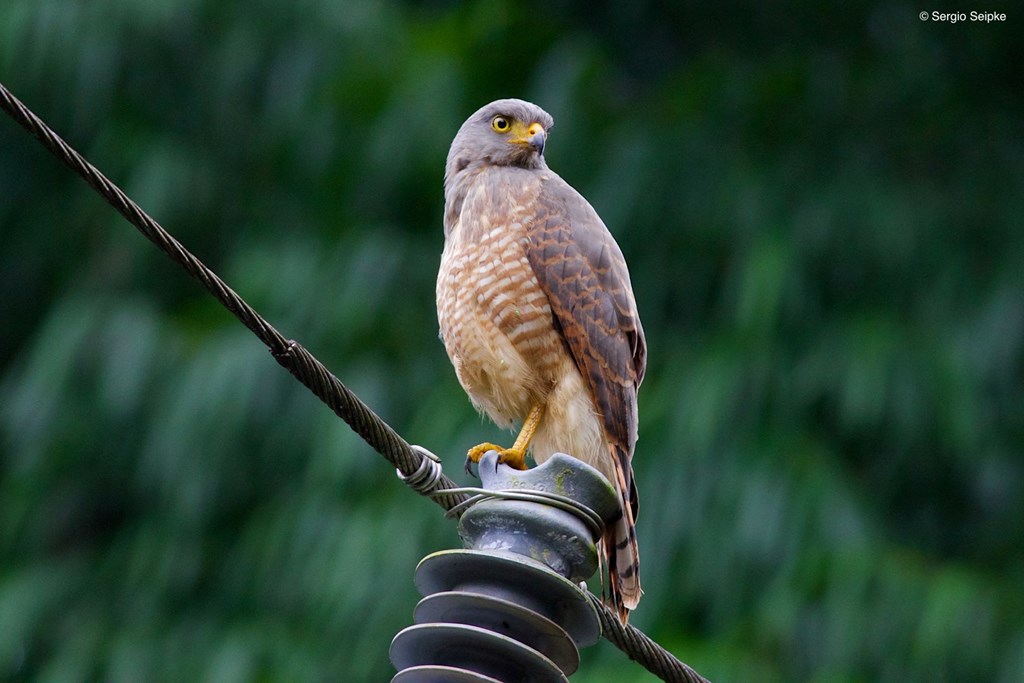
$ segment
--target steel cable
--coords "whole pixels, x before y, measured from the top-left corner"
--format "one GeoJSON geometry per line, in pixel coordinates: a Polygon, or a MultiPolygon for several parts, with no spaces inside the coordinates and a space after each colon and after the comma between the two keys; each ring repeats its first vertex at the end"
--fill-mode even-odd
{"type": "MultiPolygon", "coordinates": [[[[61,138],[0,83],[0,107],[56,157],[77,174],[157,247],[183,268],[268,347],[275,359],[341,418],[374,449],[394,465],[404,479],[420,481],[431,460],[422,448],[412,446],[364,403],[306,349],[299,343],[285,338],[221,279],[144,211],[119,188],[61,138]]],[[[605,638],[649,671],[665,681],[699,683],[706,680],[635,627],[620,623],[616,615],[592,593],[588,596],[598,611],[605,638]]],[[[428,486],[416,485],[413,489],[435,501],[447,511],[465,502],[467,495],[457,490],[459,486],[438,470],[428,486]]]]}

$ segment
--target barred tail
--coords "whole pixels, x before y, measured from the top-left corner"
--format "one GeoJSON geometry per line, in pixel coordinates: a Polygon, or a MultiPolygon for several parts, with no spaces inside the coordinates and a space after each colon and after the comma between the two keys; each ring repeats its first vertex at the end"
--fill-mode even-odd
{"type": "Polygon", "coordinates": [[[637,494],[627,453],[612,445],[615,479],[614,485],[620,495],[620,514],[607,528],[602,539],[602,555],[608,571],[610,604],[624,624],[628,621],[629,611],[636,608],[642,594],[639,578],[639,553],[635,530],[635,521],[638,504],[637,494]]]}

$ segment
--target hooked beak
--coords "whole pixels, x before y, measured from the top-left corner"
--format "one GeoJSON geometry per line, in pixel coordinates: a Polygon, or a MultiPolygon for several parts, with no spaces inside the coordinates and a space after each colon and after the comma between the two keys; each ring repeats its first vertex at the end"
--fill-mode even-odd
{"type": "Polygon", "coordinates": [[[546,139],[546,132],[543,126],[538,123],[532,123],[527,129],[509,140],[511,143],[521,145],[528,145],[539,155],[543,155],[546,139]]]}
{"type": "Polygon", "coordinates": [[[539,155],[543,155],[546,139],[546,132],[542,126],[538,123],[534,123],[528,128],[527,135],[527,142],[539,155]]]}

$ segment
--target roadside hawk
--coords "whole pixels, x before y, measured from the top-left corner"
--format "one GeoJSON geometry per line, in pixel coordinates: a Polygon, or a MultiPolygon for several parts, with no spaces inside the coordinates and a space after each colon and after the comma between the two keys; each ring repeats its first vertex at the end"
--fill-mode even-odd
{"type": "Polygon", "coordinates": [[[620,515],[603,535],[600,554],[608,572],[609,600],[624,622],[640,600],[639,560],[635,529],[638,499],[631,464],[637,436],[637,392],[646,369],[646,345],[623,254],[595,210],[576,190],[548,168],[542,152],[554,119],[535,104],[515,99],[502,99],[482,107],[461,126],[450,148],[445,173],[444,244],[436,290],[440,334],[459,380],[475,407],[505,428],[523,425],[514,445],[507,450],[486,442],[469,450],[469,460],[478,461],[487,450],[498,450],[502,461],[523,470],[528,449],[539,464],[556,452],[565,452],[599,469],[621,494],[620,515]]]}

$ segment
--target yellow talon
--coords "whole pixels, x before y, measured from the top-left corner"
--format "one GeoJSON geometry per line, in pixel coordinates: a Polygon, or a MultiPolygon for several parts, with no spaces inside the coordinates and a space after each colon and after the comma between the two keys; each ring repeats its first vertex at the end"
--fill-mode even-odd
{"type": "Polygon", "coordinates": [[[490,443],[482,443],[470,449],[467,454],[467,470],[470,463],[478,463],[485,454],[490,451],[495,451],[499,454],[498,461],[501,464],[505,464],[516,469],[523,470],[527,469],[525,459],[525,451],[518,451],[513,448],[503,448],[497,445],[490,443]]]}
{"type": "Polygon", "coordinates": [[[498,462],[520,470],[527,470],[525,458],[528,448],[542,417],[544,408],[543,404],[538,404],[533,407],[526,419],[514,444],[511,448],[503,448],[492,443],[486,442],[469,449],[467,455],[466,470],[469,471],[470,463],[479,463],[480,459],[489,451],[497,451],[499,455],[498,462]]]}

